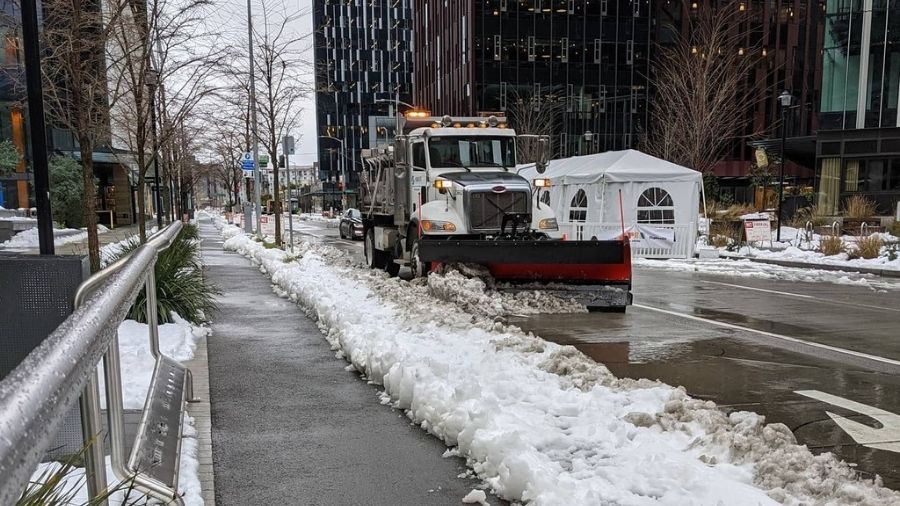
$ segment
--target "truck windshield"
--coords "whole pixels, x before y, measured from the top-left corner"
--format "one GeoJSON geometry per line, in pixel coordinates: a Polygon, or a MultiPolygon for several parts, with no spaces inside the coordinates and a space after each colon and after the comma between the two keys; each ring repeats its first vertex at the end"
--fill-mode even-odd
{"type": "Polygon", "coordinates": [[[514,141],[512,137],[464,136],[455,136],[451,137],[431,137],[428,143],[430,166],[436,168],[459,167],[500,167],[511,168],[515,167],[514,141]]]}

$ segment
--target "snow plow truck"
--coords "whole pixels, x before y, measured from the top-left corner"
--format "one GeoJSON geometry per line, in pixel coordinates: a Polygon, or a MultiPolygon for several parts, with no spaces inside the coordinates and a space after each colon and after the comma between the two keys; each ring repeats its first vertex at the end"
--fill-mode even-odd
{"type": "Polygon", "coordinates": [[[387,149],[362,151],[364,166],[360,187],[360,209],[363,215],[365,261],[369,266],[396,275],[406,264],[414,277],[422,277],[444,264],[474,264],[487,269],[500,289],[549,291],[566,298],[573,298],[593,310],[624,310],[631,302],[631,264],[630,243],[624,235],[614,240],[565,240],[553,210],[541,200],[541,192],[550,190],[550,180],[541,177],[528,181],[517,173],[516,142],[530,142],[537,159],[535,169],[542,175],[548,164],[550,141],[546,136],[518,135],[500,117],[407,116],[403,131],[387,149]]]}

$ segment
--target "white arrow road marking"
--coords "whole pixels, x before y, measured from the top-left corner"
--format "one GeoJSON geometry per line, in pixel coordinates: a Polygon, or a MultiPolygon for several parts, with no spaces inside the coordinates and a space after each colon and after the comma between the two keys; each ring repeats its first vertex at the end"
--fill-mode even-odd
{"type": "Polygon", "coordinates": [[[858,413],[872,418],[881,423],[882,428],[875,428],[827,411],[826,412],[831,419],[858,443],[870,448],[900,453],[900,415],[830,394],[815,390],[802,390],[795,393],[858,413]]]}

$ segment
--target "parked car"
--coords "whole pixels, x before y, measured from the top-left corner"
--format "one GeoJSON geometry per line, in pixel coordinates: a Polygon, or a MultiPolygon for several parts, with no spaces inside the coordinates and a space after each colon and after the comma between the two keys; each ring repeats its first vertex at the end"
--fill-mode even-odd
{"type": "Polygon", "coordinates": [[[363,239],[363,225],[360,210],[352,208],[342,212],[339,227],[340,237],[348,239],[363,239]]]}

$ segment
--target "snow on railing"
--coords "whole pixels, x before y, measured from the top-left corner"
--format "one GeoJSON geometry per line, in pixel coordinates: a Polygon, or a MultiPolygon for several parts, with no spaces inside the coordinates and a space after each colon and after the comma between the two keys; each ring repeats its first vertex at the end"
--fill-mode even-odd
{"type": "Polygon", "coordinates": [[[158,470],[141,467],[143,454],[157,458],[179,448],[159,448],[165,435],[151,435],[158,425],[152,427],[148,418],[152,412],[161,418],[178,416],[178,426],[165,429],[179,439],[184,398],[192,399],[193,389],[190,371],[159,353],[155,271],[159,251],[169,248],[182,227],[181,222],[174,222],[141,246],[83,282],[75,296],[75,311],[0,383],[0,504],[11,504],[18,500],[30,477],[59,430],[67,413],[79,402],[85,443],[85,470],[90,498],[98,498],[107,486],[105,460],[101,433],[99,391],[97,369],[100,358],[104,360],[112,467],[119,480],[130,480],[135,488],[169,504],[184,504],[176,490],[178,468],[176,452],[174,469],[162,466],[170,475],[162,479],[158,470]],[[150,348],[157,361],[153,384],[164,387],[150,389],[130,462],[125,462],[124,424],[117,330],[142,288],[147,290],[147,307],[150,348]],[[161,400],[172,405],[171,413],[163,413],[149,404],[161,400]],[[158,396],[179,391],[176,403],[158,396]],[[183,383],[174,386],[173,377],[182,378],[183,383]]]}

